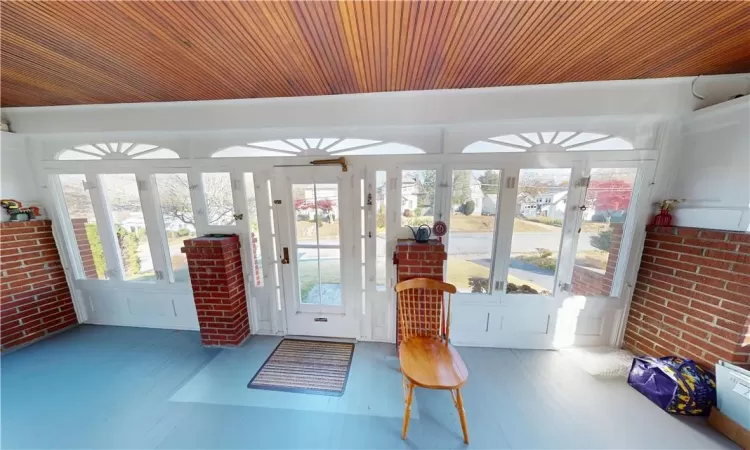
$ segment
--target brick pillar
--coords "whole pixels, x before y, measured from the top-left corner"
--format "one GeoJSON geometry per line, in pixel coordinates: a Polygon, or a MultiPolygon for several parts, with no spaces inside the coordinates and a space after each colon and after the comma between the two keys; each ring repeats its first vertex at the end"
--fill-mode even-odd
{"type": "Polygon", "coordinates": [[[72,219],[73,229],[83,268],[85,277],[94,279],[98,278],[93,255],[86,230],[87,219],[83,218],[72,219]]]}
{"type": "Polygon", "coordinates": [[[185,240],[182,252],[186,254],[203,346],[240,346],[250,334],[250,330],[241,258],[239,236],[233,235],[220,238],[202,237],[185,240]]]}
{"type": "Polygon", "coordinates": [[[24,222],[5,222],[0,224],[0,326],[2,330],[0,334],[0,349],[5,350],[30,343],[78,324],[77,318],[68,285],[52,232],[51,222],[47,220],[35,220],[24,222]]]}
{"type": "MultiPolygon", "coordinates": [[[[397,269],[397,281],[399,282],[415,278],[429,278],[444,281],[444,263],[447,258],[447,254],[444,245],[435,241],[429,241],[429,243],[417,243],[413,240],[399,240],[397,244],[395,253],[397,269]]],[[[400,344],[401,335],[400,322],[397,314],[397,345],[400,344]]],[[[426,311],[433,311],[437,312],[436,308],[425,308],[426,311]]]]}

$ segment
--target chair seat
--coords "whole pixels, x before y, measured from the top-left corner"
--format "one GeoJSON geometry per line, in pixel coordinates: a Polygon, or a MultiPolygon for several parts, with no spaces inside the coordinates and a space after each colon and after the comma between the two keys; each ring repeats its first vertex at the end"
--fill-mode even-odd
{"type": "Polygon", "coordinates": [[[468,379],[468,371],[461,357],[452,345],[432,338],[424,337],[413,337],[399,344],[399,356],[402,374],[417,386],[433,389],[456,389],[462,386],[468,379]]]}

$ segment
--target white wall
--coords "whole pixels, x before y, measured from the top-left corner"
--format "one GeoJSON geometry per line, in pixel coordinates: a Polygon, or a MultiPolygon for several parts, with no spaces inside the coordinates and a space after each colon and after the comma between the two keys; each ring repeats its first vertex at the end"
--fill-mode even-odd
{"type": "Polygon", "coordinates": [[[314,130],[323,127],[359,127],[460,125],[546,118],[562,119],[588,117],[593,124],[605,117],[631,116],[643,119],[677,115],[726,100],[732,95],[747,92],[750,76],[742,74],[700,77],[695,87],[706,100],[699,100],[691,95],[691,84],[695,78],[677,78],[592,82],[468,89],[395,92],[308,97],[100,105],[9,108],[3,109],[3,114],[16,132],[34,134],[61,134],[80,133],[175,132],[190,133],[223,130],[276,129],[280,128],[309,127],[314,130]]]}
{"type": "MultiPolygon", "coordinates": [[[[37,173],[32,169],[32,163],[26,148],[25,138],[17,134],[6,132],[0,132],[0,199],[14,199],[22,202],[24,206],[42,206],[42,196],[36,180],[37,173]]],[[[4,211],[0,213],[0,221],[7,221],[9,217],[4,211]]]]}
{"type": "Polygon", "coordinates": [[[675,178],[669,194],[669,198],[686,199],[674,212],[674,224],[680,226],[745,231],[750,230],[750,95],[697,111],[684,117],[679,152],[674,164],[675,178]]]}

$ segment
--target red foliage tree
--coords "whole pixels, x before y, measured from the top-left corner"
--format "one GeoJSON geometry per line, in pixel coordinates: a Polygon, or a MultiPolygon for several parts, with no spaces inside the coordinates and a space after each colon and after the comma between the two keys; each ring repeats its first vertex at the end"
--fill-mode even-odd
{"type": "Polygon", "coordinates": [[[632,185],[626,181],[620,180],[608,180],[606,181],[592,181],[587,192],[587,200],[595,206],[597,212],[602,211],[618,211],[628,209],[632,194],[632,185]]]}
{"type": "Polygon", "coordinates": [[[297,210],[304,210],[309,209],[311,205],[306,201],[308,200],[301,199],[298,199],[294,200],[294,209],[297,210]]]}
{"type": "Polygon", "coordinates": [[[332,200],[328,199],[322,199],[317,201],[317,208],[325,212],[331,211],[335,203],[332,200]]]}

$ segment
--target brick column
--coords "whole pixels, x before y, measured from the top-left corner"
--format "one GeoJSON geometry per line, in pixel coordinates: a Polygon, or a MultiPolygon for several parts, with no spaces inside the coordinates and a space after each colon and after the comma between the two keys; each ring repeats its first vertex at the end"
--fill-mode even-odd
{"type": "Polygon", "coordinates": [[[35,220],[24,222],[5,222],[0,224],[0,347],[3,351],[40,340],[49,335],[77,325],[78,321],[65,275],[52,232],[51,222],[47,220],[35,220]]]}
{"type": "MultiPolygon", "coordinates": [[[[429,278],[444,281],[444,263],[447,258],[447,254],[444,245],[435,241],[429,241],[429,243],[417,243],[413,240],[399,240],[397,244],[395,254],[397,270],[397,281],[399,282],[415,278],[429,278]]],[[[399,345],[401,337],[400,322],[397,314],[397,345],[399,345]]],[[[426,311],[433,311],[437,312],[436,308],[425,308],[426,311]]]]}
{"type": "Polygon", "coordinates": [[[195,303],[199,322],[202,341],[205,346],[240,346],[250,334],[249,318],[247,309],[245,288],[241,258],[239,236],[233,235],[226,237],[218,238],[202,237],[185,240],[182,252],[186,254],[195,303]]]}

